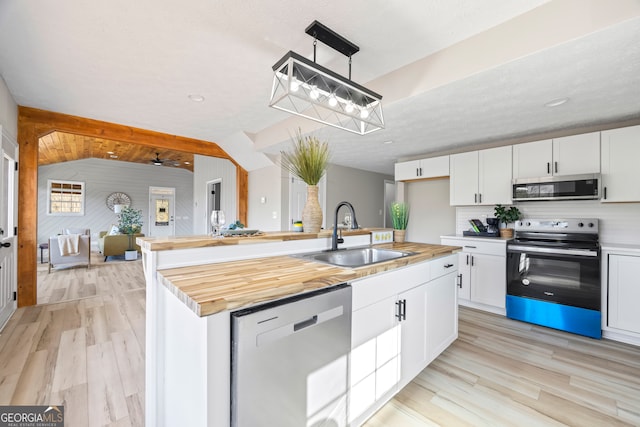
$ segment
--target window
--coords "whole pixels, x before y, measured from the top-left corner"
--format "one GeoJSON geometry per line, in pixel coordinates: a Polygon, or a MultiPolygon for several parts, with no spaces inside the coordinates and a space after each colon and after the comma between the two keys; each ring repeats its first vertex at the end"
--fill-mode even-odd
{"type": "Polygon", "coordinates": [[[84,182],[66,181],[48,180],[48,209],[47,213],[50,215],[60,215],[65,216],[84,215],[84,182]]]}

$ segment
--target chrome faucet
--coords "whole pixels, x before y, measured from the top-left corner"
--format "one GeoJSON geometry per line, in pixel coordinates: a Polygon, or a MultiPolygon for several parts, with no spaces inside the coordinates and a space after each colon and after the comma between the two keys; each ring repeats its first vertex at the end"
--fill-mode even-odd
{"type": "Polygon", "coordinates": [[[332,245],[331,250],[335,252],[338,248],[338,244],[344,242],[344,239],[342,238],[342,234],[340,231],[340,237],[338,237],[338,215],[339,211],[342,206],[346,206],[350,211],[352,219],[351,222],[351,229],[358,229],[359,227],[357,221],[355,212],[353,207],[350,203],[346,201],[341,201],[336,207],[334,217],[334,226],[332,236],[332,245]]]}

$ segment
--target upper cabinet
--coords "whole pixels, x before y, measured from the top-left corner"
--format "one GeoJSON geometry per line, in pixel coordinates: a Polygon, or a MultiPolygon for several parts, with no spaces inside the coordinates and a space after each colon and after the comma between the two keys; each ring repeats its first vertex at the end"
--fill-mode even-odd
{"type": "Polygon", "coordinates": [[[600,132],[576,135],[515,145],[513,147],[513,179],[545,177],[596,173],[600,173],[600,132]]]}
{"type": "Polygon", "coordinates": [[[449,176],[449,156],[440,156],[431,158],[395,163],[395,181],[401,181],[423,179],[449,176]]]}
{"type": "Polygon", "coordinates": [[[640,126],[633,126],[624,128],[602,131],[602,149],[601,153],[602,167],[602,202],[640,202],[640,169],[638,162],[640,155],[640,126]]]}
{"type": "Polygon", "coordinates": [[[505,146],[496,148],[451,155],[450,160],[450,205],[482,205],[511,204],[512,152],[512,146],[505,146]]]}

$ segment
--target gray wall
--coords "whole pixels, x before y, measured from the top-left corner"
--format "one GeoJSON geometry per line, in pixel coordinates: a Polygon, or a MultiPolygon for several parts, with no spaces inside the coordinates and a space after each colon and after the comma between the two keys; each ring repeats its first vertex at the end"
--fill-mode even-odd
{"type": "Polygon", "coordinates": [[[276,166],[270,166],[249,172],[248,199],[248,221],[247,227],[251,229],[256,229],[264,231],[279,231],[287,228],[285,223],[283,229],[282,218],[286,218],[286,211],[281,213],[281,205],[282,171],[280,167],[276,166]]]}
{"type": "Polygon", "coordinates": [[[117,191],[127,193],[131,198],[133,208],[142,210],[144,220],[143,233],[148,234],[149,200],[149,186],[172,187],[176,189],[175,217],[176,221],[176,235],[193,235],[193,209],[192,205],[193,195],[193,173],[183,169],[131,163],[92,158],[38,167],[38,242],[46,242],[49,236],[60,233],[63,228],[72,227],[90,228],[92,233],[92,244],[96,244],[98,231],[107,231],[112,224],[117,224],[117,215],[106,206],[106,198],[111,193],[117,191]],[[85,182],[85,215],[81,217],[73,216],[47,216],[47,183],[49,179],[80,181],[85,182]]]}
{"type": "Polygon", "coordinates": [[[17,140],[17,132],[18,112],[17,105],[10,93],[1,75],[0,77],[0,124],[3,128],[3,132],[10,136],[12,140],[17,140]]]}
{"type": "Polygon", "coordinates": [[[207,234],[210,230],[210,225],[209,221],[210,213],[206,211],[207,207],[206,200],[206,196],[207,182],[219,179],[221,180],[221,208],[225,213],[225,217],[228,224],[237,220],[237,209],[236,166],[229,160],[198,155],[194,155],[194,162],[193,193],[193,234],[207,234]]]}
{"type": "Polygon", "coordinates": [[[414,242],[440,244],[440,235],[456,233],[456,208],[449,205],[449,178],[443,179],[409,182],[405,183],[406,200],[409,205],[410,212],[406,239],[414,242]]]}
{"type": "MultiPolygon", "coordinates": [[[[354,207],[360,227],[383,227],[384,195],[384,180],[394,180],[392,176],[331,164],[327,171],[326,206],[324,213],[326,220],[326,227],[330,229],[333,225],[335,208],[340,201],[349,201],[354,207]]],[[[344,214],[349,211],[345,208],[341,208],[338,218],[339,223],[343,221],[344,214]]]]}

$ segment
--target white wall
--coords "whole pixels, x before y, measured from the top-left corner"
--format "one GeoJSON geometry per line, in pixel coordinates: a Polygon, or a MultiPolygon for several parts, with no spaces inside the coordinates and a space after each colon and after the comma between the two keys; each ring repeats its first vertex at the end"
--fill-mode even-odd
{"type": "Polygon", "coordinates": [[[406,201],[409,205],[410,212],[406,238],[410,241],[423,243],[440,244],[440,235],[456,233],[456,208],[449,205],[449,179],[417,181],[405,183],[406,201]]]}
{"type": "Polygon", "coordinates": [[[210,230],[210,226],[209,219],[210,213],[206,212],[207,208],[207,182],[221,179],[221,210],[225,211],[225,216],[227,224],[234,222],[238,219],[236,206],[237,204],[236,168],[234,164],[228,160],[219,158],[195,155],[194,160],[193,193],[193,234],[207,234],[210,230]]]}
{"type": "Polygon", "coordinates": [[[281,177],[282,171],[280,166],[273,165],[249,172],[248,199],[248,210],[247,227],[251,229],[256,229],[264,231],[280,231],[282,226],[282,213],[281,177]]]}
{"type": "Polygon", "coordinates": [[[49,236],[60,233],[63,228],[72,227],[90,228],[92,232],[92,242],[95,248],[99,231],[106,231],[113,224],[117,224],[117,215],[106,206],[106,197],[114,191],[124,192],[131,197],[133,208],[142,210],[144,219],[143,232],[148,235],[149,207],[149,186],[176,188],[176,207],[175,211],[176,235],[193,235],[192,223],[193,175],[189,170],[92,158],[43,166],[38,168],[38,242],[46,242],[49,236]],[[51,216],[46,214],[47,188],[48,179],[80,181],[85,182],[85,215],[81,217],[73,216],[51,216]]]}
{"type": "MultiPolygon", "coordinates": [[[[331,164],[327,170],[326,207],[323,207],[327,228],[333,227],[335,208],[340,201],[348,201],[353,205],[359,225],[363,227],[383,227],[384,195],[384,180],[393,180],[392,176],[331,164]]],[[[344,214],[349,211],[345,208],[341,208],[337,221],[342,222],[344,214]]]]}
{"type": "Polygon", "coordinates": [[[0,76],[0,124],[3,128],[3,132],[10,136],[12,140],[17,140],[18,110],[17,106],[2,76],[0,76]]]}

